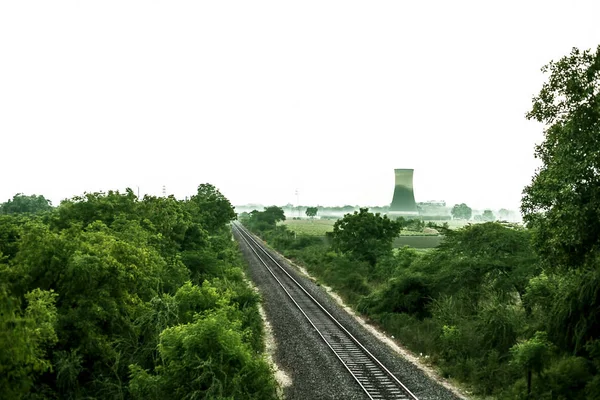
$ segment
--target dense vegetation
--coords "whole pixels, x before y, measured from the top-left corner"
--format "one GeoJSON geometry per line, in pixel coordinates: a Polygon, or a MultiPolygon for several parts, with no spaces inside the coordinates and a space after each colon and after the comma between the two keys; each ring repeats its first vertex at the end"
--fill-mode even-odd
{"type": "Polygon", "coordinates": [[[63,202],[55,209],[41,196],[18,195],[0,206],[0,391],[2,399],[243,399],[276,399],[275,385],[269,365],[263,359],[262,323],[257,306],[260,298],[244,279],[239,253],[227,224],[236,216],[229,202],[213,185],[203,184],[189,200],[147,196],[139,200],[132,191],[85,194],[63,202]]]}
{"type": "Polygon", "coordinates": [[[389,233],[397,228],[384,217],[361,210],[336,222],[333,232],[326,239],[289,233],[282,225],[257,223],[264,211],[245,216],[245,223],[285,254],[301,263],[324,282],[333,287],[350,303],[414,351],[426,355],[444,375],[462,381],[474,394],[504,399],[600,399],[600,156],[600,50],[599,46],[595,52],[574,50],[570,55],[544,68],[551,75],[534,102],[528,117],[546,124],[545,139],[535,150],[543,165],[524,192],[522,207],[526,227],[489,222],[472,225],[453,231],[439,227],[445,234],[445,241],[437,248],[424,254],[408,248],[392,251],[389,233]]]}

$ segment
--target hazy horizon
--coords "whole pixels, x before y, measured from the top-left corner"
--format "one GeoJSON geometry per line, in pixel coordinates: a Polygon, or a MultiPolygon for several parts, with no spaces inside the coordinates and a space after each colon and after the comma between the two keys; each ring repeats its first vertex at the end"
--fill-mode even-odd
{"type": "Polygon", "coordinates": [[[482,3],[473,1],[413,3],[386,1],[374,3],[343,1],[288,3],[269,1],[224,3],[112,1],[98,3],[32,1],[0,3],[0,47],[4,61],[0,65],[0,141],[2,145],[0,202],[18,193],[44,195],[54,202],[88,192],[131,189],[142,194],[161,195],[163,186],[178,198],[192,195],[200,183],[212,183],[234,204],[254,204],[387,205],[393,197],[395,168],[414,168],[414,193],[417,201],[444,200],[449,204],[466,203],[473,208],[518,209],[522,192],[540,163],[534,159],[534,145],[542,139],[543,126],[524,118],[547,76],[540,72],[540,67],[569,53],[572,47],[595,48],[600,41],[600,3],[593,1],[546,1],[482,3]]]}

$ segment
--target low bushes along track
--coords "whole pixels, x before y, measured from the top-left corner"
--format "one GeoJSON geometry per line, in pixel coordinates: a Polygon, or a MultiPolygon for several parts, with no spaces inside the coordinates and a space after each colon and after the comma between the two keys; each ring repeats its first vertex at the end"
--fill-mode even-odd
{"type": "Polygon", "coordinates": [[[402,383],[353,336],[320,304],[275,260],[259,241],[236,221],[232,226],[247,244],[267,270],[279,284],[336,356],[360,386],[371,399],[418,399],[402,383]]]}

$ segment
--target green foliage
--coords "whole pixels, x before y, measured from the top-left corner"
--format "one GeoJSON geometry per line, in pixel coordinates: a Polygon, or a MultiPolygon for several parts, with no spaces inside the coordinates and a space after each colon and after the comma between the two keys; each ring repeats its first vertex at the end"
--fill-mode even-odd
{"type": "Polygon", "coordinates": [[[530,284],[529,301],[538,308],[540,324],[564,351],[573,352],[578,355],[586,355],[586,343],[600,339],[600,265],[598,254],[600,243],[600,159],[596,156],[600,150],[600,91],[600,46],[594,51],[573,49],[569,55],[547,65],[542,70],[550,75],[538,95],[533,98],[533,106],[527,117],[545,124],[544,141],[536,147],[535,155],[543,162],[529,186],[525,187],[522,205],[523,216],[533,233],[533,245],[545,267],[546,275],[530,284]]]}
{"type": "Polygon", "coordinates": [[[270,398],[275,388],[269,366],[260,358],[251,358],[263,351],[261,318],[257,308],[260,299],[244,280],[241,258],[226,225],[235,215],[227,200],[212,185],[200,185],[198,192],[190,201],[147,196],[141,201],[130,191],[87,194],[62,202],[60,206],[41,216],[26,214],[0,215],[0,389],[3,398],[116,398],[123,399],[141,395],[150,380],[155,381],[150,398],[158,394],[159,383],[166,385],[162,398],[172,398],[171,382],[178,385],[176,398],[270,398]],[[183,347],[197,339],[203,341],[205,347],[192,350],[187,358],[172,360],[161,344],[183,347]],[[198,370],[187,370],[190,365],[207,367],[199,390],[189,384],[198,370]],[[208,349],[208,338],[217,333],[223,345],[208,349]]]}
{"type": "MultiPolygon", "coordinates": [[[[389,254],[382,254],[373,265],[349,253],[333,252],[334,247],[323,243],[299,245],[299,239],[283,240],[274,236],[284,237],[285,233],[275,230],[262,236],[339,293],[344,299],[415,351],[427,354],[438,366],[445,375],[467,382],[475,393],[486,395],[500,394],[517,382],[522,375],[516,366],[508,363],[511,358],[510,349],[521,339],[529,339],[539,324],[539,306],[529,293],[528,284],[539,272],[539,266],[530,246],[530,231],[520,227],[496,223],[486,223],[466,226],[457,230],[445,230],[446,238],[439,247],[424,254],[409,248],[403,248],[389,254]]],[[[407,221],[393,221],[401,225],[407,221]]]]}
{"type": "Polygon", "coordinates": [[[547,339],[547,334],[544,332],[536,332],[532,338],[518,342],[510,350],[512,358],[511,363],[527,373],[527,394],[529,395],[531,391],[531,385],[532,371],[539,375],[549,361],[551,348],[551,344],[547,339]]]}
{"type": "Polygon", "coordinates": [[[386,216],[370,213],[367,208],[361,208],[359,212],[355,212],[352,214],[347,214],[335,223],[333,231],[330,235],[333,249],[350,255],[358,260],[365,261],[374,266],[381,257],[391,254],[393,239],[399,234],[401,227],[401,223],[396,221],[391,220],[386,216]]]}
{"type": "Polygon", "coordinates": [[[498,218],[501,220],[507,220],[510,216],[511,212],[508,210],[503,208],[498,211],[498,218]]]}
{"type": "Polygon", "coordinates": [[[187,204],[189,213],[192,217],[193,221],[200,225],[209,232],[213,233],[222,228],[237,217],[233,207],[227,198],[221,194],[219,190],[212,185],[206,183],[198,186],[197,193],[193,196],[187,204]]]}
{"type": "Polygon", "coordinates": [[[159,353],[161,361],[152,374],[135,365],[130,367],[131,377],[130,389],[133,398],[148,399],[176,398],[181,399],[212,398],[259,399],[276,399],[276,385],[268,365],[265,360],[256,357],[250,347],[244,343],[239,324],[229,319],[225,311],[209,312],[197,316],[193,322],[165,329],[160,336],[159,353]]]}
{"type": "Polygon", "coordinates": [[[423,318],[429,315],[428,306],[431,300],[430,285],[430,279],[425,275],[417,273],[403,272],[400,275],[389,280],[382,288],[363,298],[358,305],[358,309],[369,314],[379,314],[387,312],[398,313],[405,313],[416,316],[418,318],[423,318]]]}
{"type": "Polygon", "coordinates": [[[456,219],[463,219],[467,220],[471,219],[472,213],[472,209],[465,204],[466,203],[460,203],[462,204],[457,204],[452,207],[451,213],[452,217],[456,219]]]}
{"type": "Polygon", "coordinates": [[[597,156],[600,146],[600,94],[597,87],[600,83],[600,45],[595,52],[573,49],[570,55],[549,63],[543,70],[551,75],[533,101],[533,106],[527,117],[538,121],[546,125],[544,142],[536,146],[536,156],[543,163],[529,186],[525,188],[522,206],[524,220],[535,229],[534,244],[543,261],[549,266],[560,268],[576,268],[582,266],[600,244],[600,175],[600,160],[597,156]]]}
{"type": "Polygon", "coordinates": [[[28,393],[38,376],[52,369],[51,361],[47,358],[47,348],[52,346],[57,340],[55,329],[57,317],[55,304],[57,295],[53,292],[35,289],[25,295],[27,306],[24,311],[21,310],[19,300],[15,297],[10,295],[4,287],[0,287],[0,392],[3,398],[10,399],[18,399],[28,393]]]}
{"type": "Polygon", "coordinates": [[[0,252],[10,260],[17,254],[19,246],[19,241],[22,230],[22,225],[29,221],[29,218],[14,214],[9,215],[0,215],[0,252]]]}
{"type": "Polygon", "coordinates": [[[318,211],[318,207],[307,207],[305,212],[308,217],[312,218],[316,216],[318,211]]]}
{"type": "Polygon", "coordinates": [[[496,218],[492,211],[488,209],[486,209],[481,216],[482,221],[491,222],[497,219],[496,218]]]}
{"type": "Polygon", "coordinates": [[[286,220],[285,214],[283,209],[279,207],[275,206],[267,207],[262,211],[253,210],[245,222],[251,229],[257,232],[263,232],[275,229],[277,222],[286,220]]]}
{"type": "Polygon", "coordinates": [[[6,202],[0,204],[0,214],[24,214],[22,213],[34,214],[52,210],[51,202],[41,195],[32,195],[28,196],[21,193],[14,195],[14,196],[6,202]]]}

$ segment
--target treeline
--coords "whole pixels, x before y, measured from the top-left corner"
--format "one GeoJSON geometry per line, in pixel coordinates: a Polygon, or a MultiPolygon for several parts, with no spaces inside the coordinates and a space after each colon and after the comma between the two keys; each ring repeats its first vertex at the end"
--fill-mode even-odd
{"type": "Polygon", "coordinates": [[[383,327],[416,353],[422,353],[447,377],[461,381],[475,394],[503,399],[600,399],[600,157],[600,91],[600,45],[595,52],[574,50],[567,56],[544,67],[551,77],[533,101],[533,107],[527,117],[546,124],[545,140],[535,148],[542,165],[524,191],[522,211],[526,227],[488,222],[453,231],[440,227],[446,239],[438,248],[424,254],[408,248],[393,251],[390,238],[402,228],[402,223],[362,209],[337,221],[327,240],[299,237],[272,222],[275,210],[258,211],[246,216],[246,223],[265,237],[284,254],[300,262],[324,282],[333,287],[358,310],[383,327]]]}
{"type": "Polygon", "coordinates": [[[170,197],[136,197],[132,191],[87,194],[64,201],[55,209],[37,196],[18,195],[0,207],[0,395],[3,399],[168,399],[276,399],[276,387],[270,367],[261,355],[263,351],[262,321],[258,311],[259,295],[245,282],[239,253],[227,224],[237,216],[229,202],[213,185],[203,184],[189,200],[183,201],[170,197]]]}

